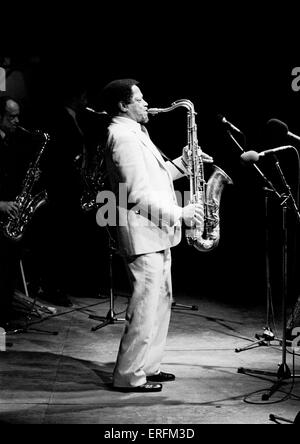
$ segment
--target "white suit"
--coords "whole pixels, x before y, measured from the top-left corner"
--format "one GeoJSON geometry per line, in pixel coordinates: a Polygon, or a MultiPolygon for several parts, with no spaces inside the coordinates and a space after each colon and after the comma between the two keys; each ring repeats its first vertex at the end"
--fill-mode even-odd
{"type": "MultiPolygon", "coordinates": [[[[107,147],[107,166],[113,190],[117,197],[118,229],[120,250],[125,254],[133,289],[133,293],[127,310],[125,330],[120,345],[113,381],[116,387],[130,387],[142,385],[146,382],[146,376],[159,372],[168,330],[172,303],[171,268],[171,258],[170,249],[181,241],[181,220],[182,208],[178,206],[172,181],[183,175],[169,162],[165,162],[157,149],[142,126],[133,120],[125,117],[115,117],[110,125],[107,147]],[[120,198],[120,187],[126,188],[128,202],[120,198]]],[[[174,161],[183,169],[180,157],[174,161]]]]}

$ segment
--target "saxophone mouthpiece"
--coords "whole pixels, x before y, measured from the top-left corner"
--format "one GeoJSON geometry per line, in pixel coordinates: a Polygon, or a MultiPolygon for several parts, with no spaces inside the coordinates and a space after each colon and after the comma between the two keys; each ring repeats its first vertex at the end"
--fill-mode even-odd
{"type": "Polygon", "coordinates": [[[85,107],[85,110],[92,113],[99,115],[107,115],[107,113],[108,112],[104,111],[99,112],[95,110],[94,109],[89,107],[85,107]]]}
{"type": "Polygon", "coordinates": [[[35,135],[43,134],[43,132],[39,130],[29,130],[19,125],[18,124],[17,128],[22,131],[26,133],[26,134],[35,135]]]}
{"type": "Polygon", "coordinates": [[[155,115],[156,115],[163,111],[163,109],[161,108],[150,108],[147,110],[148,114],[155,115]]]}
{"type": "Polygon", "coordinates": [[[27,133],[28,134],[32,134],[32,131],[27,130],[27,129],[19,125],[18,124],[17,128],[22,131],[27,133]]]}

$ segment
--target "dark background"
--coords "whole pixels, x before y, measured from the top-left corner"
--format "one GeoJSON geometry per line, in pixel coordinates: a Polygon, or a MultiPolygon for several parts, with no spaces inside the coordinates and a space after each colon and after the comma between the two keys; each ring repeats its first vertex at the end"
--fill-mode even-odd
{"type": "MultiPolygon", "coordinates": [[[[44,115],[49,113],[50,106],[59,96],[65,78],[73,82],[86,80],[89,87],[90,105],[99,109],[99,94],[105,83],[118,78],[131,77],[140,81],[142,91],[150,107],[169,107],[173,101],[186,98],[193,102],[197,113],[198,140],[203,150],[213,156],[216,164],[225,170],[235,183],[224,188],[221,203],[221,236],[220,243],[216,250],[204,254],[187,245],[184,235],[181,244],[173,249],[173,284],[175,294],[182,292],[221,299],[225,303],[231,301],[239,303],[264,302],[266,293],[266,251],[270,262],[270,280],[274,296],[279,302],[282,296],[282,213],[280,203],[273,195],[269,196],[268,219],[266,215],[264,183],[252,165],[243,165],[240,160],[241,150],[229,136],[218,118],[219,114],[223,115],[244,133],[246,139],[234,134],[242,149],[260,151],[276,146],[292,143],[299,150],[300,144],[286,138],[280,140],[268,131],[267,122],[270,118],[277,118],[288,124],[290,131],[300,135],[299,107],[300,93],[292,90],[292,69],[300,64],[300,60],[295,57],[288,58],[283,48],[271,53],[266,42],[252,48],[251,40],[243,51],[230,48],[222,41],[215,52],[213,43],[189,46],[188,41],[182,39],[180,47],[175,45],[171,38],[162,43],[157,40],[143,50],[129,53],[104,49],[97,51],[85,46],[72,55],[65,51],[61,53],[16,57],[16,64],[26,77],[27,95],[24,99],[24,124],[34,127],[42,127],[44,115]],[[270,240],[266,249],[266,234],[270,240]]],[[[83,295],[88,296],[90,288],[106,288],[108,283],[108,264],[107,237],[105,231],[94,224],[94,218],[90,217],[89,245],[81,255],[83,263],[82,285],[86,290],[83,295]]],[[[186,113],[184,109],[178,109],[151,118],[147,127],[154,142],[171,158],[179,157],[182,148],[187,142],[186,113]]],[[[299,287],[299,258],[298,237],[299,227],[293,211],[288,209],[288,300],[292,302],[297,298],[299,287]]],[[[296,156],[291,150],[278,155],[282,169],[296,197],[299,168],[296,156]]],[[[272,157],[266,157],[257,164],[282,193],[282,187],[272,157]]],[[[115,287],[127,290],[127,279],[121,259],[116,257],[114,263],[115,287]]],[[[183,191],[188,189],[188,183],[184,178],[175,184],[175,188],[183,191]]],[[[206,167],[205,171],[208,179],[211,167],[206,167]]]]}

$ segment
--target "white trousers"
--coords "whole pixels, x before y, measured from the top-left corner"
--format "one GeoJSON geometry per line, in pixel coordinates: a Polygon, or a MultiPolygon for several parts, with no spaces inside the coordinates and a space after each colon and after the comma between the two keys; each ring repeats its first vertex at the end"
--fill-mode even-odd
{"type": "Polygon", "coordinates": [[[136,256],[127,262],[130,277],[132,281],[133,291],[126,313],[126,323],[120,345],[113,376],[113,386],[118,387],[135,387],[145,383],[147,375],[155,374],[159,372],[167,337],[171,313],[172,297],[171,268],[171,251],[168,249],[163,251],[136,256]]]}

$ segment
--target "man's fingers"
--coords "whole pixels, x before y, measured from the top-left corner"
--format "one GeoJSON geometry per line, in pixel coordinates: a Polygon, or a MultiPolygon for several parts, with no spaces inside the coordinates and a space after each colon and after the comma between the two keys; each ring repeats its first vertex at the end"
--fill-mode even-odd
{"type": "Polygon", "coordinates": [[[9,212],[9,216],[14,217],[18,216],[17,215],[17,211],[13,209],[10,209],[9,212]]]}
{"type": "Polygon", "coordinates": [[[204,211],[203,206],[202,206],[198,205],[200,206],[195,206],[194,213],[195,214],[199,215],[203,215],[204,213],[204,211]]]}
{"type": "Polygon", "coordinates": [[[204,162],[212,163],[213,161],[213,157],[204,152],[202,152],[202,158],[204,162]]]}
{"type": "Polygon", "coordinates": [[[18,212],[18,206],[14,203],[10,203],[8,207],[8,212],[10,216],[15,216],[13,217],[17,216],[18,212]]]}
{"type": "Polygon", "coordinates": [[[203,223],[203,217],[199,216],[200,215],[195,215],[194,218],[195,222],[198,222],[199,224],[203,223]]]}
{"type": "Polygon", "coordinates": [[[203,161],[207,163],[212,163],[213,162],[213,158],[210,156],[203,156],[203,161]]]}

